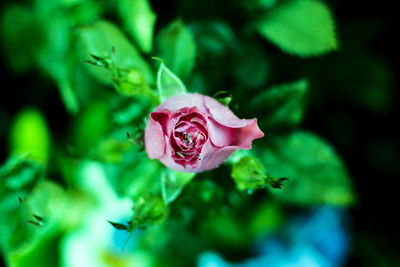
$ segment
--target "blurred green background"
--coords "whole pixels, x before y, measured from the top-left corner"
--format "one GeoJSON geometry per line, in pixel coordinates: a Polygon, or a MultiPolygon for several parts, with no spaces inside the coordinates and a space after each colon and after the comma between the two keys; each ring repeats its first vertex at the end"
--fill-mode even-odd
{"type": "Polygon", "coordinates": [[[399,202],[399,131],[396,127],[399,115],[395,28],[394,5],[391,1],[357,3],[341,0],[320,1],[308,0],[191,1],[99,0],[29,0],[1,2],[1,14],[0,171],[0,240],[2,261],[11,266],[205,266],[212,263],[222,267],[234,262],[243,266],[281,266],[287,264],[308,266],[399,266],[400,231],[395,204],[399,202]],[[254,160],[236,162],[234,158],[216,170],[194,176],[183,176],[167,171],[155,161],[149,160],[136,141],[145,118],[158,101],[155,96],[158,63],[151,56],[158,56],[185,84],[189,91],[211,95],[225,90],[233,97],[229,107],[241,118],[256,117],[266,137],[254,142],[254,160]],[[248,169],[289,179],[283,189],[253,189],[261,186],[248,184],[248,169]],[[127,240],[129,227],[135,229],[127,240]]]}

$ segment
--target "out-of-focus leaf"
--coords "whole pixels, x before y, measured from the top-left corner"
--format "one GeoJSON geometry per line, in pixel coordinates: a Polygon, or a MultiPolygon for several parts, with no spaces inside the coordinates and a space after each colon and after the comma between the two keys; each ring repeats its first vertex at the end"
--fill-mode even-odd
{"type": "Polygon", "coordinates": [[[162,196],[165,203],[167,205],[175,200],[179,195],[185,186],[194,178],[196,174],[194,173],[187,173],[175,171],[169,169],[165,169],[161,177],[161,186],[162,196]]]}
{"type": "Polygon", "coordinates": [[[154,27],[156,20],[156,15],[151,9],[150,4],[148,0],[118,0],[118,10],[121,17],[125,26],[132,37],[136,42],[141,50],[146,53],[149,53],[152,49],[153,35],[154,27]]]}
{"type": "Polygon", "coordinates": [[[28,207],[30,212],[34,218],[38,216],[44,218],[45,223],[48,223],[50,217],[57,213],[59,207],[63,200],[64,196],[64,190],[57,184],[53,182],[49,181],[42,181],[36,185],[32,192],[28,195],[26,197],[23,201],[28,207]]]}
{"type": "Polygon", "coordinates": [[[334,21],[328,7],[322,2],[315,0],[291,0],[281,5],[270,11],[266,12],[264,16],[256,22],[256,27],[262,36],[272,42],[286,52],[304,57],[315,56],[338,49],[338,42],[336,38],[334,21]]]}
{"type": "Polygon", "coordinates": [[[167,215],[167,209],[161,197],[152,195],[145,195],[147,196],[142,196],[135,199],[134,204],[133,210],[134,214],[133,215],[133,219],[131,223],[133,227],[144,227],[151,224],[158,223],[165,219],[167,215]]]}
{"type": "Polygon", "coordinates": [[[33,54],[38,45],[37,39],[40,35],[40,28],[36,27],[35,17],[29,9],[21,5],[9,5],[4,8],[1,13],[1,35],[2,43],[6,52],[7,58],[13,70],[19,72],[25,72],[33,63],[33,54]]]}
{"type": "Polygon", "coordinates": [[[22,251],[17,251],[10,253],[9,258],[9,262],[10,266],[21,267],[37,266],[50,267],[59,265],[60,250],[58,249],[59,243],[61,236],[54,234],[44,234],[34,242],[30,244],[28,248],[22,251]]]}
{"type": "Polygon", "coordinates": [[[286,177],[290,177],[282,190],[271,190],[271,193],[281,200],[295,204],[304,205],[321,204],[348,205],[354,203],[355,200],[350,179],[343,162],[331,146],[317,136],[307,132],[298,131],[291,134],[274,139],[271,145],[263,150],[263,162],[273,176],[286,177]]]}
{"type": "MultiPolygon", "coordinates": [[[[112,59],[116,66],[126,69],[134,67],[142,72],[147,82],[151,84],[154,80],[154,75],[148,63],[146,62],[135,48],[117,27],[111,23],[106,21],[100,21],[91,25],[79,28],[77,31],[77,38],[78,48],[80,55],[82,61],[91,59],[92,55],[103,57],[110,56],[114,46],[115,50],[115,54],[112,59]]],[[[88,71],[99,81],[106,84],[112,84],[111,73],[107,70],[90,64],[86,64],[88,71]]]]}
{"type": "Polygon", "coordinates": [[[193,68],[195,64],[196,54],[196,44],[192,33],[189,28],[185,26],[181,20],[177,20],[173,22],[166,28],[161,31],[157,39],[157,56],[160,57],[171,70],[173,72],[178,76],[182,78],[186,77],[191,73],[193,68]]]}
{"type": "Polygon", "coordinates": [[[28,154],[24,154],[22,155],[15,155],[9,158],[4,165],[0,167],[0,195],[6,194],[12,191],[19,192],[19,197],[24,197],[26,193],[31,191],[33,187],[39,180],[44,178],[45,172],[45,167],[43,163],[30,158],[28,154]]]}
{"type": "Polygon", "coordinates": [[[190,24],[190,29],[194,34],[199,50],[203,51],[208,54],[222,55],[228,52],[230,48],[234,47],[237,41],[233,30],[230,25],[223,21],[213,21],[209,22],[199,22],[190,24]]]}
{"type": "Polygon", "coordinates": [[[125,101],[118,99],[115,102],[115,106],[113,110],[111,111],[112,115],[113,121],[114,122],[119,125],[126,125],[131,124],[133,120],[137,120],[141,119],[146,108],[147,104],[146,102],[136,101],[132,101],[131,99],[127,98],[125,101]]]}
{"type": "Polygon", "coordinates": [[[187,90],[184,84],[172,71],[167,68],[163,62],[161,62],[157,75],[157,87],[159,95],[160,101],[162,102],[168,98],[175,95],[180,95],[184,94],[188,91],[187,90]]]}
{"type": "Polygon", "coordinates": [[[21,198],[22,201],[18,201],[15,195],[14,205],[6,205],[11,203],[0,202],[0,212],[5,215],[0,218],[0,230],[2,231],[1,244],[2,248],[6,250],[11,256],[22,255],[29,252],[43,237],[42,235],[48,234],[52,224],[53,216],[56,214],[62,203],[64,198],[64,190],[58,185],[49,181],[41,181],[35,185],[32,191],[27,194],[20,190],[19,193],[24,194],[21,198]]]}
{"type": "Polygon", "coordinates": [[[26,109],[17,114],[12,125],[10,132],[10,150],[14,153],[20,154],[29,153],[32,157],[42,161],[47,162],[49,158],[50,150],[50,134],[44,117],[38,110],[34,109],[26,109]]]}
{"type": "Polygon", "coordinates": [[[63,102],[66,108],[70,113],[75,114],[79,111],[79,105],[76,94],[72,85],[69,75],[68,61],[71,56],[70,52],[71,38],[71,26],[68,18],[66,14],[57,9],[56,9],[40,16],[38,16],[38,23],[42,32],[39,49],[35,53],[36,62],[45,73],[50,76],[57,85],[63,102]]]}
{"type": "Polygon", "coordinates": [[[259,238],[263,236],[267,235],[271,233],[279,227],[283,221],[283,215],[281,209],[272,201],[268,200],[263,202],[258,205],[252,213],[252,217],[249,220],[249,229],[252,233],[254,237],[259,238]]]}
{"type": "Polygon", "coordinates": [[[132,149],[125,156],[123,160],[113,174],[115,178],[115,185],[119,194],[134,198],[146,194],[156,194],[160,193],[160,177],[162,174],[162,168],[159,162],[149,159],[143,150],[141,153],[136,150],[132,149]]]}
{"type": "Polygon", "coordinates": [[[98,20],[101,16],[103,12],[102,3],[94,0],[86,0],[84,1],[73,1],[70,3],[71,5],[69,8],[69,20],[70,18],[72,24],[77,26],[92,23],[98,20]]]}
{"type": "Polygon", "coordinates": [[[266,175],[264,167],[260,161],[256,158],[251,156],[244,156],[237,162],[233,166],[231,176],[235,180],[237,188],[240,190],[250,190],[260,188],[266,186],[266,179],[267,175],[266,175]]]}
{"type": "Polygon", "coordinates": [[[276,5],[279,0],[249,0],[247,1],[242,1],[241,4],[247,9],[251,12],[256,12],[261,10],[262,11],[272,8],[276,5]]]}
{"type": "Polygon", "coordinates": [[[115,138],[107,138],[103,140],[99,142],[99,143],[93,151],[91,151],[90,155],[94,157],[97,160],[103,161],[104,162],[117,163],[121,162],[123,158],[123,154],[129,149],[133,146],[132,145],[128,140],[119,140],[115,138]]]}
{"type": "Polygon", "coordinates": [[[247,224],[245,225],[241,222],[240,218],[235,217],[230,214],[221,213],[219,214],[214,214],[211,220],[202,221],[203,225],[202,226],[203,235],[207,235],[209,239],[218,244],[225,246],[234,247],[236,248],[245,247],[247,242],[249,241],[249,233],[247,224]]]}
{"type": "Polygon", "coordinates": [[[107,118],[109,114],[105,103],[101,102],[92,102],[87,108],[83,110],[78,118],[75,122],[72,133],[73,141],[74,145],[78,152],[83,153],[87,152],[91,147],[95,145],[106,132],[110,126],[110,122],[107,118]]]}
{"type": "Polygon", "coordinates": [[[270,67],[268,58],[260,47],[253,45],[247,45],[239,50],[239,54],[234,66],[235,75],[239,82],[246,86],[246,87],[253,88],[261,86],[266,82],[269,77],[269,73],[270,67]]]}
{"type": "Polygon", "coordinates": [[[252,110],[258,110],[264,116],[259,120],[259,124],[262,129],[266,130],[277,127],[285,127],[298,125],[302,121],[305,110],[305,100],[308,89],[308,81],[303,79],[295,82],[283,84],[278,86],[274,86],[253,98],[249,105],[252,110]]]}

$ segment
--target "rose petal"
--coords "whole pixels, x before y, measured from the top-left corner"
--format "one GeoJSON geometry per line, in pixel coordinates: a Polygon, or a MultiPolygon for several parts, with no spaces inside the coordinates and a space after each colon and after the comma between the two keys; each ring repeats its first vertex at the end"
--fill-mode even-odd
{"type": "Polygon", "coordinates": [[[225,161],[238,147],[234,146],[228,146],[219,149],[212,154],[204,165],[204,170],[209,170],[213,169],[217,167],[225,161]]]}
{"type": "Polygon", "coordinates": [[[145,145],[148,156],[152,159],[159,158],[163,156],[165,152],[166,145],[164,136],[169,118],[171,114],[168,110],[164,112],[151,112],[149,120],[146,126],[144,138],[145,140],[145,145]]]}
{"type": "MultiPolygon", "coordinates": [[[[166,150],[164,154],[160,159],[161,162],[167,167],[177,171],[186,172],[193,172],[193,170],[187,169],[186,169],[182,166],[176,163],[173,159],[171,155],[172,155],[172,146],[173,145],[169,144],[166,146],[166,150]]],[[[166,135],[165,137],[165,141],[167,144],[168,140],[168,138],[166,135]]]]}
{"type": "Polygon", "coordinates": [[[207,113],[207,110],[204,103],[204,98],[205,96],[195,93],[187,93],[189,94],[179,95],[173,96],[165,100],[162,104],[157,107],[155,111],[166,110],[168,110],[174,113],[180,109],[182,108],[189,107],[189,108],[193,107],[197,107],[198,110],[202,113],[207,113]]]}
{"type": "Polygon", "coordinates": [[[259,128],[257,123],[257,119],[253,119],[251,120],[247,120],[251,122],[251,123],[242,128],[239,128],[235,129],[236,131],[235,139],[232,144],[238,148],[247,150],[252,148],[252,141],[255,139],[261,138],[265,135],[264,134],[259,128]]]}
{"type": "Polygon", "coordinates": [[[213,119],[222,125],[227,126],[233,128],[239,128],[243,127],[252,123],[252,120],[242,119],[240,119],[235,115],[233,113],[228,107],[223,105],[216,100],[210,97],[206,96],[204,96],[205,104],[207,108],[209,113],[213,119]]]}
{"type": "Polygon", "coordinates": [[[252,140],[263,137],[264,133],[260,130],[257,124],[257,119],[252,119],[252,123],[242,128],[235,128],[236,134],[235,139],[231,145],[223,147],[218,149],[207,158],[207,160],[203,166],[203,170],[208,170],[213,169],[217,167],[237,149],[243,149],[248,150],[252,148],[252,140]]]}
{"type": "Polygon", "coordinates": [[[207,119],[207,124],[209,137],[214,145],[220,147],[222,147],[230,145],[234,139],[235,135],[235,129],[233,128],[224,126],[210,118],[207,119]]]}

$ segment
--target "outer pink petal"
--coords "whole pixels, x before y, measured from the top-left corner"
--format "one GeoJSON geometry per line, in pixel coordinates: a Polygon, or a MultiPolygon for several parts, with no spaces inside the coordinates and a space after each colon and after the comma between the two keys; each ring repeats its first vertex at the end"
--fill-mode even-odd
{"type": "Polygon", "coordinates": [[[151,112],[149,120],[146,126],[144,138],[145,140],[145,145],[146,151],[150,159],[161,158],[165,153],[166,144],[165,142],[164,133],[169,117],[172,114],[168,111],[163,112],[151,112]]]}
{"type": "Polygon", "coordinates": [[[254,120],[240,119],[235,115],[233,113],[228,107],[223,105],[216,100],[212,98],[207,96],[203,96],[205,100],[205,105],[207,108],[209,113],[213,119],[222,125],[233,128],[240,128],[248,125],[254,122],[252,121],[254,120]]]}
{"type": "Polygon", "coordinates": [[[248,150],[252,148],[252,141],[255,139],[260,138],[264,136],[263,132],[259,129],[257,123],[257,119],[253,119],[251,123],[242,128],[235,128],[236,133],[235,140],[229,145],[216,150],[207,160],[204,164],[203,170],[208,170],[213,169],[217,167],[237,149],[243,149],[248,150]]]}
{"type": "Polygon", "coordinates": [[[219,149],[210,156],[207,162],[205,162],[203,169],[204,170],[210,170],[216,168],[226,160],[235,150],[239,148],[240,147],[232,146],[228,146],[219,149]]]}
{"type": "Polygon", "coordinates": [[[212,142],[215,146],[222,147],[227,146],[231,144],[235,137],[235,135],[236,129],[224,126],[210,118],[207,118],[207,125],[209,138],[210,138],[212,142]]]}
{"type": "Polygon", "coordinates": [[[250,119],[252,120],[247,120],[251,122],[251,123],[242,128],[240,128],[236,129],[236,132],[235,141],[231,144],[241,149],[245,149],[247,150],[252,148],[252,141],[255,139],[261,138],[265,135],[264,134],[259,128],[257,123],[257,119],[250,119]]]}
{"type": "Polygon", "coordinates": [[[211,97],[205,96],[205,104],[213,120],[208,120],[209,137],[214,144],[221,147],[232,146],[243,149],[250,149],[253,140],[264,136],[263,132],[258,128],[257,119],[240,119],[227,107],[221,104],[211,97]],[[234,136],[234,140],[232,140],[232,136],[234,136]]]}
{"type": "Polygon", "coordinates": [[[157,107],[155,111],[166,110],[168,110],[174,113],[180,109],[186,107],[197,107],[201,113],[207,113],[207,110],[205,106],[204,100],[205,96],[195,93],[187,93],[189,94],[179,95],[173,96],[165,100],[162,104],[157,107]]]}

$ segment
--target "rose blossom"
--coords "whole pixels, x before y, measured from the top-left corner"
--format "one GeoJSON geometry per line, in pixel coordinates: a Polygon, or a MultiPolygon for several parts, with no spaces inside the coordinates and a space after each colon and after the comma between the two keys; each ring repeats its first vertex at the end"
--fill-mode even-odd
{"type": "Polygon", "coordinates": [[[214,99],[210,97],[195,93],[173,96],[169,98],[155,109],[151,114],[145,130],[145,145],[148,156],[152,159],[158,159],[166,166],[177,171],[190,172],[199,172],[216,168],[237,149],[251,149],[253,140],[264,136],[263,132],[258,128],[257,119],[240,119],[233,114],[231,110],[214,99]]]}

